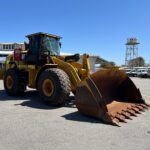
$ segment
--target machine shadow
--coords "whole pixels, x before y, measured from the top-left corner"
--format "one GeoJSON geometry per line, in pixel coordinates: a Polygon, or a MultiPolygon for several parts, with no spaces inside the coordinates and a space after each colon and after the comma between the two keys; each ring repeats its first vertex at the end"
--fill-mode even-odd
{"type": "Polygon", "coordinates": [[[102,121],[88,116],[84,115],[77,111],[78,112],[75,112],[71,113],[61,116],[67,120],[75,121],[82,122],[93,123],[104,124],[108,125],[106,123],[102,122],[102,121]]]}
{"type": "MultiPolygon", "coordinates": [[[[53,107],[48,105],[41,100],[41,98],[36,90],[30,90],[26,91],[23,95],[19,96],[8,96],[5,91],[6,90],[0,90],[0,101],[21,101],[21,103],[20,104],[16,104],[14,105],[19,105],[33,108],[40,109],[54,109],[61,108],[59,107],[53,107]]],[[[75,108],[76,106],[74,104],[74,96],[70,96],[67,102],[67,103],[62,106],[61,107],[66,107],[75,108]]]]}
{"type": "Polygon", "coordinates": [[[39,96],[37,91],[34,92],[30,93],[29,92],[26,96],[26,97],[28,100],[23,102],[19,104],[16,105],[18,105],[25,106],[38,109],[59,109],[61,107],[66,107],[75,108],[75,105],[74,104],[70,99],[72,99],[72,97],[69,97],[69,98],[68,102],[62,106],[63,105],[59,106],[55,107],[56,106],[51,106],[46,103],[45,103],[42,101],[40,96],[39,96]]]}
{"type": "Polygon", "coordinates": [[[26,94],[25,94],[21,96],[8,96],[5,91],[6,90],[0,90],[0,101],[7,101],[11,100],[9,101],[14,100],[23,100],[27,99],[27,98],[26,94]]]}

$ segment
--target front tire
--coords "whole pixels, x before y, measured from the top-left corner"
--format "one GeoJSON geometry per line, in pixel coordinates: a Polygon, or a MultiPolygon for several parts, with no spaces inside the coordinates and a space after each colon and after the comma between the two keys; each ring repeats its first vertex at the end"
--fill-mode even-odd
{"type": "Polygon", "coordinates": [[[24,92],[26,88],[26,86],[23,80],[22,82],[19,76],[20,75],[18,70],[14,69],[8,69],[5,74],[4,77],[4,87],[7,94],[11,96],[22,95],[24,92]]]}
{"type": "Polygon", "coordinates": [[[41,74],[38,81],[38,91],[43,100],[48,104],[52,106],[58,106],[64,104],[68,98],[69,94],[70,94],[71,88],[70,81],[68,76],[63,70],[56,68],[49,68],[51,69],[47,69],[42,73],[41,74]]]}

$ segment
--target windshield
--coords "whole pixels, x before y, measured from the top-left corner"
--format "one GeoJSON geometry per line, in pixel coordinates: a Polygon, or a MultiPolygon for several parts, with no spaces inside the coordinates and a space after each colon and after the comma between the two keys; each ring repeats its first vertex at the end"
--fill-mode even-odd
{"type": "Polygon", "coordinates": [[[48,50],[50,53],[50,55],[60,55],[60,46],[59,39],[56,39],[52,37],[43,37],[42,40],[42,47],[44,50],[48,50]]]}

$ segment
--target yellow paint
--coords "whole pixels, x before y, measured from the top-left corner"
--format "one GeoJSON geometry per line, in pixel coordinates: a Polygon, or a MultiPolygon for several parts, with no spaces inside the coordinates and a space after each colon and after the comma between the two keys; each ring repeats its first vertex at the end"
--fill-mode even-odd
{"type": "Polygon", "coordinates": [[[54,87],[53,82],[49,79],[45,79],[42,85],[41,84],[44,94],[44,95],[49,96],[51,96],[52,95],[54,91],[54,87]]]}
{"type": "Polygon", "coordinates": [[[36,78],[38,71],[39,70],[32,69],[28,69],[28,86],[31,88],[36,88],[36,78]]]}
{"type": "Polygon", "coordinates": [[[77,62],[66,62],[58,58],[54,57],[52,57],[52,58],[55,64],[58,64],[58,68],[62,69],[63,70],[67,73],[69,77],[71,82],[72,88],[73,91],[77,89],[76,88],[79,82],[80,83],[83,79],[84,81],[86,77],[90,76],[90,68],[89,59],[88,59],[89,57],[86,53],[85,55],[84,53],[83,58],[82,64],[81,64],[77,62]]]}
{"type": "Polygon", "coordinates": [[[6,85],[8,89],[12,89],[13,85],[14,85],[14,81],[12,77],[11,76],[7,76],[6,81],[6,85]]]}
{"type": "Polygon", "coordinates": [[[14,64],[10,64],[11,61],[13,61],[13,54],[9,55],[6,57],[5,66],[6,64],[6,70],[14,67],[14,64]]]}
{"type": "Polygon", "coordinates": [[[90,74],[90,66],[89,59],[89,55],[85,54],[83,54],[83,61],[82,59],[83,69],[87,70],[86,71],[86,74],[89,78],[90,74]]]}
{"type": "Polygon", "coordinates": [[[70,79],[72,87],[72,90],[75,90],[77,86],[78,83],[82,81],[81,80],[76,69],[70,64],[59,59],[55,57],[53,57],[53,61],[57,64],[58,64],[58,68],[59,68],[65,71],[68,75],[70,79]]]}

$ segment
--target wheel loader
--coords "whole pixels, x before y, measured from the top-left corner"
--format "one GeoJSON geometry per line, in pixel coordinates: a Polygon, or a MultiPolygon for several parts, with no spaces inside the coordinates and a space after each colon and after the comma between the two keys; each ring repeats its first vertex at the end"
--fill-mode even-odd
{"type": "Polygon", "coordinates": [[[32,34],[25,36],[29,39],[29,43],[25,43],[25,51],[19,48],[15,49],[13,54],[8,56],[6,59],[5,70],[3,74],[4,87],[7,94],[12,96],[24,94],[27,86],[37,90],[43,101],[50,105],[55,106],[59,106],[67,102],[68,97],[71,91],[75,94],[75,103],[78,110],[82,113],[89,116],[97,118],[109,124],[116,125],[120,122],[126,122],[125,118],[126,119],[131,119],[131,116],[136,116],[136,114],[148,109],[149,105],[145,103],[138,88],[134,84],[131,80],[125,73],[126,72],[116,69],[106,69],[100,70],[92,74],[90,72],[89,55],[84,53],[82,63],[79,63],[80,55],[78,54],[73,55],[69,56],[60,56],[60,49],[61,45],[60,41],[61,37],[54,35],[40,32],[32,34]]]}

